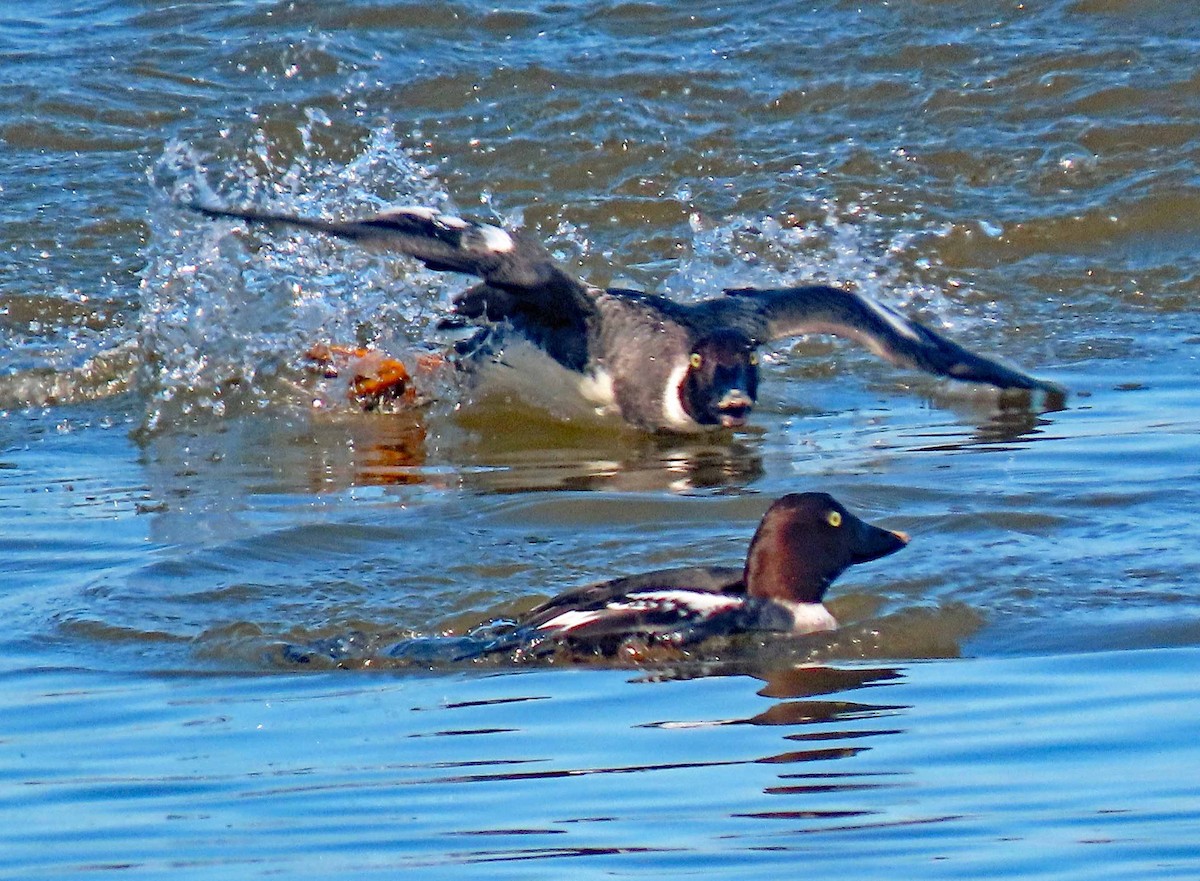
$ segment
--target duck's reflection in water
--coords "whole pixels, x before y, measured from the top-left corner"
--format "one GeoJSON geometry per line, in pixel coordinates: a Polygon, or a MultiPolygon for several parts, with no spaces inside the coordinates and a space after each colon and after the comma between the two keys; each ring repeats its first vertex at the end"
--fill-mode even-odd
{"type": "MultiPolygon", "coordinates": [[[[333,427],[312,432],[313,448],[309,463],[311,489],[330,492],[350,486],[382,486],[415,483],[450,485],[487,493],[551,491],[686,492],[706,489],[747,486],[763,476],[763,462],[753,438],[746,441],[731,435],[719,438],[611,437],[603,433],[585,436],[572,431],[547,431],[519,449],[514,449],[502,433],[467,437],[439,421],[430,429],[419,414],[369,415],[356,420],[351,432],[341,440],[328,436],[333,427]]],[[[337,428],[346,431],[345,421],[337,428]]]]}
{"type": "MultiPolygon", "coordinates": [[[[886,687],[903,681],[903,671],[897,667],[845,667],[806,664],[740,672],[763,680],[759,695],[778,700],[765,710],[750,717],[709,721],[661,721],[651,725],[667,729],[751,725],[791,729],[782,738],[797,747],[748,760],[747,764],[779,766],[776,782],[761,788],[764,796],[786,798],[783,806],[730,813],[730,817],[768,821],[802,821],[800,828],[772,829],[772,834],[791,834],[826,830],[851,818],[866,818],[879,812],[840,799],[831,805],[830,796],[903,787],[906,773],[889,770],[859,770],[829,765],[830,761],[849,760],[870,750],[874,739],[904,734],[899,721],[909,708],[903,704],[885,701],[853,700],[841,696],[851,692],[886,687]]],[[[854,822],[869,825],[874,821],[859,819],[854,822]]],[[[751,834],[762,835],[761,828],[751,834]]]]}
{"type": "Polygon", "coordinates": [[[1067,410],[1066,396],[1049,394],[1032,401],[1024,395],[988,395],[980,398],[934,394],[927,400],[940,411],[949,411],[958,414],[961,421],[927,425],[910,432],[905,432],[903,445],[917,452],[953,452],[986,448],[998,450],[1015,449],[1035,442],[1057,439],[1051,428],[1055,424],[1054,414],[1067,410]],[[968,432],[964,426],[973,426],[968,432]]]}

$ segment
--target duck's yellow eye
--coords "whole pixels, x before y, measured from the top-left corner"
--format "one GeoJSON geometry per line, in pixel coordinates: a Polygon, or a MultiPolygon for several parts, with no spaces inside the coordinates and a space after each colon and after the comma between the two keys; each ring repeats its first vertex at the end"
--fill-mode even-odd
{"type": "Polygon", "coordinates": [[[831,510],[826,515],[826,520],[831,527],[839,527],[842,523],[843,519],[841,513],[835,510],[831,510]]]}
{"type": "Polygon", "coordinates": [[[751,366],[756,366],[759,362],[759,357],[756,353],[752,352],[749,356],[748,361],[751,366]]]}
{"type": "Polygon", "coordinates": [[[692,353],[689,360],[690,366],[694,369],[699,369],[703,362],[702,356],[698,353],[692,353]]]}

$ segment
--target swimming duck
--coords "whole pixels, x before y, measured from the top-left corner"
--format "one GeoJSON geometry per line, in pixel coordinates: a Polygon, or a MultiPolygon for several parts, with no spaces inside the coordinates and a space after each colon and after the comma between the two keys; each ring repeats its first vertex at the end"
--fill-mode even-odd
{"type": "Polygon", "coordinates": [[[581,395],[600,412],[615,412],[634,427],[650,431],[690,432],[745,425],[756,401],[759,378],[758,348],[772,341],[812,333],[850,337],[891,362],[959,380],[1061,395],[1060,387],[971,352],[937,332],[857,292],[825,285],[726,289],[722,295],[687,304],[641,291],[593,287],[561,267],[540,243],[526,234],[424,208],[398,208],[362,220],[342,222],[197,204],[189,206],[211,217],[299,228],[393,249],[418,260],[433,270],[464,273],[484,280],[456,297],[453,309],[461,320],[484,326],[482,353],[502,348],[516,334],[568,372],[581,395]]]}
{"type": "Polygon", "coordinates": [[[752,538],[744,567],[687,567],[650,572],[569,590],[533,608],[486,647],[485,653],[517,650],[530,655],[545,655],[561,649],[611,655],[633,640],[649,645],[685,646],[716,636],[753,631],[769,631],[800,634],[836,629],[837,623],[822,601],[832,582],[851,565],[879,559],[903,548],[910,540],[906,533],[884,529],[863,521],[826,493],[810,492],[785,495],[770,505],[752,538]]]}

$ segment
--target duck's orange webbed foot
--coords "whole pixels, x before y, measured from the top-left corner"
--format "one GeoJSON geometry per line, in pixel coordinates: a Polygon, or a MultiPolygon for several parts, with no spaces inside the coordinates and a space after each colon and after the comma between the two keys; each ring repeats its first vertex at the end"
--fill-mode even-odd
{"type": "Polygon", "coordinates": [[[331,378],[343,375],[350,376],[349,397],[366,409],[373,409],[384,401],[398,401],[407,405],[416,404],[417,396],[410,373],[404,363],[378,350],[360,347],[320,343],[311,347],[304,356],[331,378]]]}

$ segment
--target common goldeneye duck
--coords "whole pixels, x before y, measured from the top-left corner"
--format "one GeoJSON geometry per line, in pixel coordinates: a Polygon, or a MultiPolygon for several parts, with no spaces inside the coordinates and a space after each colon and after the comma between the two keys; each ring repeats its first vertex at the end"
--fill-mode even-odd
{"type": "Polygon", "coordinates": [[[957,380],[984,383],[1001,388],[1044,392],[1056,399],[1064,395],[1060,387],[971,352],[937,332],[861,294],[824,285],[763,289],[726,289],[722,295],[688,304],[633,290],[596,288],[559,266],[541,244],[525,234],[423,208],[399,208],[357,221],[338,222],[256,211],[192,205],[205,215],[263,224],[291,226],[390,248],[421,261],[432,270],[464,273],[484,280],[455,298],[456,319],[483,327],[473,350],[477,367],[508,344],[513,334],[529,342],[570,375],[581,396],[600,412],[615,412],[631,425],[645,430],[687,432],[744,425],[756,401],[759,372],[757,349],[770,341],[816,333],[852,338],[889,361],[957,380]]]}
{"type": "Polygon", "coordinates": [[[860,519],[826,493],[789,494],[772,503],[752,538],[743,568],[697,567],[670,569],[637,575],[566,591],[531,610],[496,639],[487,652],[516,651],[542,656],[560,649],[612,655],[631,639],[650,645],[686,646],[716,636],[755,631],[770,631],[800,634],[836,629],[837,623],[822,601],[830,585],[849,566],[878,559],[901,549],[909,540],[906,534],[874,526],[860,519]]]}

